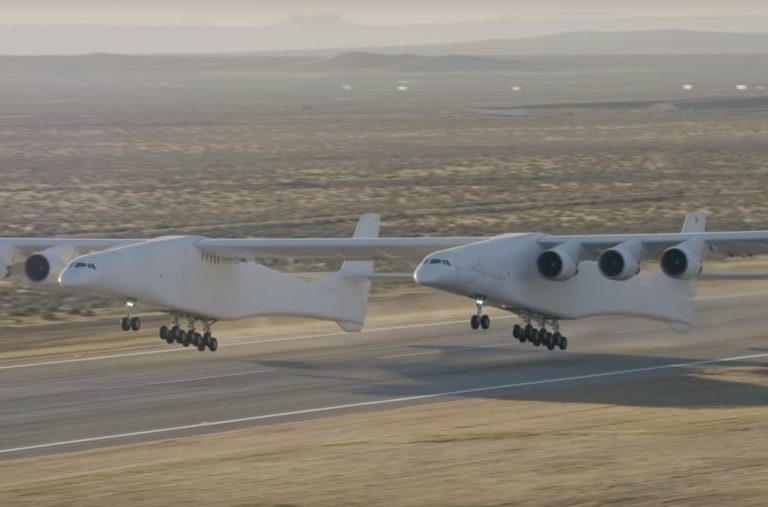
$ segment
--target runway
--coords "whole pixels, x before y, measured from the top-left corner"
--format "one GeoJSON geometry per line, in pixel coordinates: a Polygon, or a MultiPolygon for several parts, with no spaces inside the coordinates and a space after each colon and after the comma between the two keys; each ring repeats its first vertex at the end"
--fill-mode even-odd
{"type": "MultiPolygon", "coordinates": [[[[372,329],[362,333],[297,334],[250,337],[233,341],[222,335],[222,346],[217,353],[202,353],[157,341],[141,351],[0,363],[0,460],[168,438],[361,411],[436,402],[466,397],[560,401],[566,406],[585,402],[616,405],[683,406],[739,404],[738,398],[718,399],[718,378],[690,380],[692,371],[721,364],[758,368],[768,373],[768,345],[766,338],[768,294],[743,294],[704,299],[699,302],[697,327],[687,334],[676,334],[664,325],[635,319],[603,318],[561,324],[571,343],[567,353],[521,344],[510,335],[513,318],[495,318],[489,331],[471,331],[465,318],[372,329]],[[671,396],[645,396],[646,386],[658,387],[661,381],[671,396]]],[[[768,402],[766,387],[745,384],[744,389],[765,391],[763,398],[768,402]]]]}

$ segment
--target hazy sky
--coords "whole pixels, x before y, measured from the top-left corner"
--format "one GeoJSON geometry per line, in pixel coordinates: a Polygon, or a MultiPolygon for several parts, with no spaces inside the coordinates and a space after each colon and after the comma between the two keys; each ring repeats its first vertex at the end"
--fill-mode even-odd
{"type": "Polygon", "coordinates": [[[0,24],[35,23],[183,24],[232,24],[245,25],[268,24],[295,14],[335,13],[355,22],[374,24],[448,22],[454,21],[483,19],[506,16],[543,17],[635,17],[768,15],[768,0],[596,0],[318,0],[47,0],[0,0],[0,24]]]}

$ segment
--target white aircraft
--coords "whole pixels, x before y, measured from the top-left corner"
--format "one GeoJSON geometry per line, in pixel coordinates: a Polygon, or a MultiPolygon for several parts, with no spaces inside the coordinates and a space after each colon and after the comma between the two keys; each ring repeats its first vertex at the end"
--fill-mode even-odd
{"type": "Polygon", "coordinates": [[[619,315],[641,317],[666,322],[676,331],[684,331],[692,324],[696,280],[704,278],[717,279],[766,279],[768,273],[705,273],[702,268],[704,259],[711,258],[768,253],[768,232],[705,232],[705,216],[700,213],[690,213],[680,234],[645,234],[582,236],[557,236],[542,234],[507,234],[479,242],[438,251],[426,257],[414,273],[416,283],[475,299],[476,311],[469,321],[473,329],[489,329],[490,319],[482,310],[487,305],[515,313],[523,319],[523,326],[516,324],[511,332],[519,341],[565,350],[569,340],[559,332],[559,320],[583,318],[600,315],[619,315]],[[641,262],[659,258],[660,270],[648,276],[640,276],[641,262]]]}
{"type": "Polygon", "coordinates": [[[373,272],[373,260],[384,258],[419,259],[429,254],[411,277],[418,283],[475,299],[476,311],[470,321],[472,329],[489,328],[490,318],[482,312],[486,304],[515,313],[523,319],[525,326],[515,325],[513,335],[521,341],[566,350],[568,340],[559,333],[559,320],[610,314],[644,317],[666,322],[681,331],[692,324],[695,281],[701,278],[768,278],[768,273],[703,273],[702,265],[704,258],[768,253],[768,232],[704,232],[705,217],[696,212],[688,216],[682,233],[586,236],[556,236],[537,233],[509,234],[493,237],[378,238],[379,215],[363,214],[353,238],[273,239],[269,238],[219,239],[196,236],[179,236],[139,239],[0,238],[0,271],[9,274],[13,265],[23,262],[28,280],[124,298],[128,310],[120,325],[126,331],[139,329],[142,321],[132,313],[136,304],[168,312],[171,324],[160,328],[161,339],[215,351],[219,342],[211,335],[211,326],[218,320],[233,320],[266,315],[291,315],[336,321],[345,331],[359,331],[363,326],[371,280],[402,275],[373,272]],[[336,258],[345,260],[341,270],[314,281],[273,270],[259,263],[262,258],[336,258]],[[662,270],[648,277],[638,276],[642,261],[659,258],[662,270]],[[196,323],[202,323],[203,335],[196,331],[196,323]]]}
{"type": "Polygon", "coordinates": [[[360,219],[354,238],[308,239],[215,239],[196,236],[175,236],[149,239],[4,238],[0,238],[0,272],[10,276],[12,265],[24,262],[25,276],[33,282],[59,284],[63,287],[123,298],[126,302],[127,314],[120,324],[124,331],[141,329],[141,320],[132,313],[137,304],[167,312],[171,323],[160,328],[160,337],[170,343],[176,342],[185,346],[194,345],[201,351],[218,349],[218,341],[211,333],[211,327],[217,320],[234,320],[267,315],[289,315],[336,321],[345,331],[360,331],[364,322],[371,279],[388,276],[373,274],[373,258],[406,256],[416,261],[431,250],[472,242],[479,238],[378,238],[380,217],[375,214],[366,214],[360,219]],[[265,257],[336,257],[348,259],[337,273],[331,273],[315,281],[273,270],[258,262],[265,257]],[[196,332],[196,323],[201,323],[203,334],[196,332]],[[186,330],[182,329],[181,320],[186,320],[186,330]]]}

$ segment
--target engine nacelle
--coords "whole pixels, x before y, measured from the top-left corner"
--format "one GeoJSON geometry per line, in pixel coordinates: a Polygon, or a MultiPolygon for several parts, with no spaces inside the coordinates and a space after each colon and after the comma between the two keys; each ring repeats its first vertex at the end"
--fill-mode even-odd
{"type": "Polygon", "coordinates": [[[608,279],[620,281],[628,280],[640,273],[640,264],[643,247],[641,243],[635,240],[630,240],[602,252],[598,259],[598,267],[601,273],[608,279]]]}
{"type": "Polygon", "coordinates": [[[573,243],[569,242],[543,252],[539,256],[537,260],[537,267],[540,274],[545,278],[552,281],[564,281],[570,279],[578,273],[578,265],[581,247],[578,243],[573,243]]]}
{"type": "Polygon", "coordinates": [[[677,279],[686,280],[691,280],[697,278],[703,270],[703,259],[706,245],[701,238],[694,238],[678,245],[665,250],[661,257],[660,262],[661,270],[666,276],[677,279]]]}
{"type": "Polygon", "coordinates": [[[34,282],[43,283],[57,284],[59,275],[71,260],[79,255],[77,251],[70,245],[59,245],[34,254],[27,258],[25,265],[25,273],[28,279],[34,282]]]}
{"type": "Polygon", "coordinates": [[[17,253],[16,248],[10,245],[6,245],[0,244],[0,278],[6,278],[10,276],[11,272],[11,266],[16,263],[17,253]]]}

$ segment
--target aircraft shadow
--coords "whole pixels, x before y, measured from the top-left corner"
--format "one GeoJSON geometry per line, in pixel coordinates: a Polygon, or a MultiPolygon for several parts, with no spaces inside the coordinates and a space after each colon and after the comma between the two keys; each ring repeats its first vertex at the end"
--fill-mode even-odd
{"type": "MultiPolygon", "coordinates": [[[[768,404],[768,385],[761,385],[759,379],[768,376],[768,360],[744,360],[688,366],[672,367],[702,361],[695,358],[568,352],[550,352],[545,349],[528,350],[514,346],[506,347],[429,346],[417,345],[410,348],[419,351],[436,353],[391,359],[362,361],[354,368],[378,371],[371,378],[386,378],[386,381],[342,386],[346,391],[378,398],[393,398],[457,392],[442,399],[473,398],[667,408],[686,408],[763,406],[768,404]],[[496,390],[491,386],[505,386],[496,390]]],[[[340,368],[349,369],[349,363],[299,361],[260,361],[265,366],[302,370],[304,375],[339,378],[340,368]]]]}

